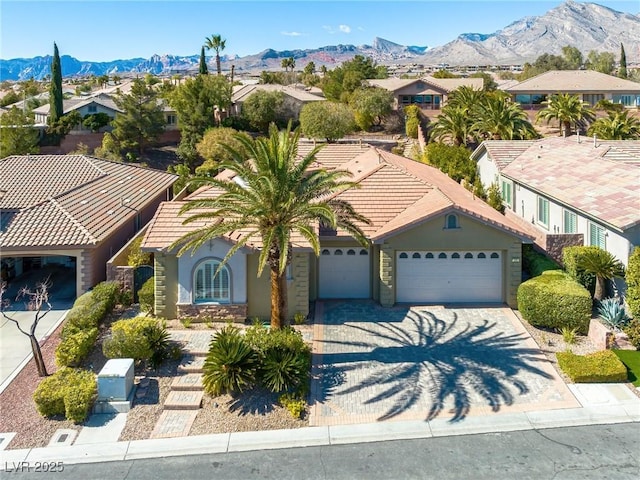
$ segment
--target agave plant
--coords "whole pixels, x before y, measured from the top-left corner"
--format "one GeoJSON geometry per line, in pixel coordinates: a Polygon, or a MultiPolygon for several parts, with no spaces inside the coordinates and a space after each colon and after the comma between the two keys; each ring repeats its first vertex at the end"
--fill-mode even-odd
{"type": "Polygon", "coordinates": [[[263,364],[261,370],[262,381],[267,388],[274,392],[279,392],[292,389],[306,381],[309,366],[308,357],[303,353],[297,353],[291,350],[280,348],[272,348],[266,352],[263,364]]]}
{"type": "Polygon", "coordinates": [[[613,298],[608,298],[603,300],[599,303],[598,312],[599,316],[605,324],[616,330],[620,330],[628,323],[629,319],[626,313],[624,306],[615,299],[613,298]]]}
{"type": "Polygon", "coordinates": [[[240,392],[254,384],[258,358],[256,353],[235,327],[229,326],[223,329],[213,337],[203,368],[203,385],[206,392],[215,395],[226,393],[240,392]]]}

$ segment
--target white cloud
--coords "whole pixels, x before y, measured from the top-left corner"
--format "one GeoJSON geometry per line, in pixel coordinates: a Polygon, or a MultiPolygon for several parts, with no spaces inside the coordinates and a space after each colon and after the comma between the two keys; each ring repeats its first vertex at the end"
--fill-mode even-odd
{"type": "Polygon", "coordinates": [[[290,32],[284,31],[279,32],[283,35],[288,36],[296,37],[299,36],[303,36],[303,33],[292,31],[290,32]]]}
{"type": "Polygon", "coordinates": [[[351,31],[351,27],[347,25],[342,24],[340,25],[339,26],[339,30],[344,33],[350,33],[351,31]]]}
{"type": "Polygon", "coordinates": [[[344,33],[348,34],[351,33],[351,27],[348,25],[344,24],[340,24],[337,28],[337,29],[329,25],[323,25],[322,28],[330,34],[340,33],[344,33]]]}

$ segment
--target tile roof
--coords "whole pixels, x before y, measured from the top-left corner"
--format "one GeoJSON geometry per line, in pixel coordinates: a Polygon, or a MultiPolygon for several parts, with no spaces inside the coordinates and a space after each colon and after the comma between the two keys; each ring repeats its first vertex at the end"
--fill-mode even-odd
{"type": "Polygon", "coordinates": [[[0,161],[0,190],[6,191],[0,200],[0,209],[2,213],[2,231],[0,235],[0,244],[2,248],[75,246],[96,244],[113,234],[116,229],[131,219],[155,197],[173,184],[177,177],[166,172],[103,160],[85,155],[27,155],[6,157],[0,161]]]}
{"type": "Polygon", "coordinates": [[[563,71],[553,70],[541,74],[511,86],[503,88],[510,93],[529,93],[533,92],[546,93],[598,92],[603,92],[640,93],[640,84],[613,76],[591,70],[569,70],[563,71]]]}
{"type": "Polygon", "coordinates": [[[325,98],[315,94],[311,93],[305,89],[295,88],[287,86],[272,84],[253,84],[249,85],[244,85],[239,88],[234,88],[232,96],[232,103],[242,102],[256,91],[269,91],[267,92],[279,91],[302,102],[325,101],[325,98]]]}
{"type": "MultiPolygon", "coordinates": [[[[100,93],[95,95],[84,98],[75,98],[63,100],[63,110],[65,114],[91,104],[94,103],[98,104],[115,112],[123,112],[116,104],[111,96],[107,94],[100,93]]],[[[33,110],[37,114],[48,114],[50,109],[50,104],[47,103],[33,110]]]]}
{"type": "Polygon", "coordinates": [[[635,154],[636,161],[640,142],[624,141],[629,143],[598,141],[595,148],[592,139],[585,139],[578,143],[576,136],[567,138],[555,137],[537,141],[502,170],[504,175],[524,185],[532,188],[561,202],[623,230],[640,223],[640,169],[638,165],[627,160],[635,154]]]}
{"type": "Polygon", "coordinates": [[[485,140],[472,155],[472,158],[478,160],[478,154],[481,152],[486,151],[490,157],[497,165],[500,170],[505,167],[523,153],[536,142],[534,141],[522,140],[518,141],[502,140],[485,140]]]}
{"type": "MultiPolygon", "coordinates": [[[[360,225],[368,237],[374,241],[389,237],[443,212],[450,210],[472,217],[523,239],[531,239],[516,223],[505,217],[437,169],[385,151],[371,147],[362,148],[358,146],[358,150],[352,150],[351,158],[339,166],[353,174],[352,181],[358,184],[359,188],[351,188],[335,196],[350,202],[356,210],[371,220],[371,225],[360,225]]],[[[206,224],[202,223],[183,225],[184,216],[180,218],[178,211],[185,202],[165,202],[152,221],[143,240],[143,247],[149,249],[165,249],[173,242],[189,231],[206,224]]],[[[188,199],[198,199],[215,196],[217,192],[203,187],[188,199]]],[[[330,144],[322,150],[329,156],[332,151],[343,152],[344,145],[330,144]]],[[[293,240],[298,247],[308,247],[307,243],[300,237],[293,240]]],[[[257,241],[252,247],[261,248],[257,241]]]]}
{"type": "Polygon", "coordinates": [[[462,86],[469,86],[480,91],[483,87],[483,78],[464,78],[440,79],[428,76],[428,77],[405,79],[394,77],[383,79],[371,79],[367,80],[369,84],[375,86],[386,89],[393,92],[402,89],[411,84],[421,81],[427,84],[435,87],[440,91],[450,92],[462,86]]]}

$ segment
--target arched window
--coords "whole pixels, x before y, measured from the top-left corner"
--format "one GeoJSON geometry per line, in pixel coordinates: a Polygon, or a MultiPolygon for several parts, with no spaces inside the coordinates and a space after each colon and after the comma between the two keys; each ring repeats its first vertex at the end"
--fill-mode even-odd
{"type": "Polygon", "coordinates": [[[350,248],[347,252],[348,257],[349,256],[356,255],[356,254],[355,250],[351,249],[350,248]]]}
{"type": "Polygon", "coordinates": [[[459,228],[457,215],[453,214],[450,214],[446,216],[446,229],[454,229],[459,228]]]}
{"type": "Polygon", "coordinates": [[[414,252],[412,256],[413,259],[417,259],[421,258],[421,254],[417,252],[414,252]]]}
{"type": "Polygon", "coordinates": [[[492,253],[490,257],[493,259],[499,258],[499,254],[495,252],[493,253],[492,253]]]}
{"type": "Polygon", "coordinates": [[[230,272],[226,265],[219,269],[220,261],[218,260],[209,259],[201,262],[195,269],[193,282],[194,290],[194,302],[230,302],[230,272]]]}
{"type": "Polygon", "coordinates": [[[334,255],[343,255],[343,251],[340,249],[336,249],[334,253],[334,255]]]}
{"type": "Polygon", "coordinates": [[[454,259],[458,259],[460,258],[460,254],[456,252],[452,254],[451,258],[454,259]]]}
{"type": "Polygon", "coordinates": [[[446,259],[447,257],[446,253],[443,252],[438,255],[439,260],[440,259],[446,259]]]}
{"type": "Polygon", "coordinates": [[[403,252],[401,254],[400,252],[399,258],[402,259],[407,259],[408,257],[407,253],[403,252]]]}
{"type": "Polygon", "coordinates": [[[324,255],[330,255],[330,251],[327,249],[323,249],[321,254],[324,255]]]}
{"type": "Polygon", "coordinates": [[[486,258],[486,254],[482,252],[480,252],[477,256],[477,258],[485,259],[486,258]]]}
{"type": "Polygon", "coordinates": [[[429,254],[428,252],[425,256],[425,259],[432,259],[434,258],[433,254],[429,252],[429,254]]]}
{"type": "Polygon", "coordinates": [[[473,258],[473,254],[468,252],[467,252],[464,257],[466,259],[471,259],[473,258]]]}
{"type": "Polygon", "coordinates": [[[365,249],[361,249],[359,253],[361,255],[368,255],[368,251],[365,249]]]}

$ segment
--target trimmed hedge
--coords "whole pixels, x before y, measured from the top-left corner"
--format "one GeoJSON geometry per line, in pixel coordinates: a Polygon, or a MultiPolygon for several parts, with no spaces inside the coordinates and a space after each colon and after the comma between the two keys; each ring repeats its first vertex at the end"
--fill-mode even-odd
{"type": "Polygon", "coordinates": [[[115,305],[120,292],[119,285],[115,282],[102,282],[89,291],[77,298],[72,308],[67,314],[61,335],[62,339],[56,350],[56,363],[60,366],[78,366],[90,352],[98,336],[98,326],[115,305]]]}
{"type": "Polygon", "coordinates": [[[629,342],[637,349],[635,350],[640,350],[640,318],[636,317],[629,322],[623,329],[624,333],[627,335],[629,342]]]}
{"type": "Polygon", "coordinates": [[[561,266],[552,259],[534,249],[532,245],[527,244],[522,246],[523,260],[523,267],[532,277],[536,277],[542,274],[543,272],[551,270],[561,270],[561,266]]]}
{"type": "Polygon", "coordinates": [[[131,319],[125,319],[114,322],[111,328],[110,336],[103,341],[103,352],[107,358],[132,358],[136,360],[150,360],[152,365],[156,367],[169,356],[169,336],[163,323],[152,317],[136,317],[131,319]]]}
{"type": "Polygon", "coordinates": [[[576,383],[627,382],[627,368],[613,352],[609,350],[605,350],[583,356],[574,354],[571,352],[559,352],[556,354],[560,368],[576,383]]]}
{"type": "Polygon", "coordinates": [[[578,267],[579,263],[583,257],[591,252],[601,250],[596,246],[573,246],[571,247],[565,247],[562,252],[562,259],[565,270],[568,274],[586,288],[593,295],[595,291],[596,277],[594,274],[585,272],[584,270],[578,267]]]}
{"type": "Polygon", "coordinates": [[[592,310],[592,297],[586,289],[562,271],[550,270],[521,284],[518,289],[517,296],[518,308],[524,319],[534,326],[560,330],[564,327],[575,330],[579,333],[587,334],[592,310]]]}
{"type": "Polygon", "coordinates": [[[85,420],[97,396],[97,383],[94,375],[91,371],[62,368],[52,375],[42,380],[36,389],[33,396],[38,412],[45,417],[50,417],[58,415],[63,415],[69,420],[79,423],[85,420]]]}
{"type": "Polygon", "coordinates": [[[148,313],[153,314],[154,310],[155,296],[155,277],[151,277],[140,288],[137,293],[141,311],[148,313]]]}
{"type": "Polygon", "coordinates": [[[640,320],[640,247],[635,247],[633,251],[629,257],[628,264],[625,275],[625,279],[627,286],[626,299],[631,315],[634,319],[640,320]]]}

